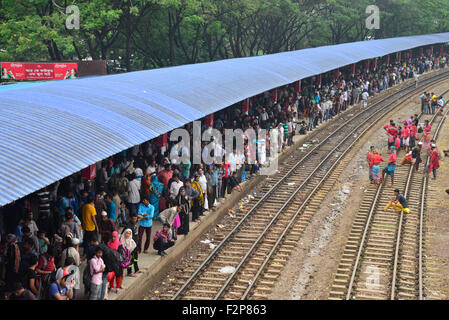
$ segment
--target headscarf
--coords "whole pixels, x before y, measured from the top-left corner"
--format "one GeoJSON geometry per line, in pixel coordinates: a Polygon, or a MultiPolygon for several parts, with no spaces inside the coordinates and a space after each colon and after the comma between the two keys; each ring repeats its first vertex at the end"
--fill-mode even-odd
{"type": "Polygon", "coordinates": [[[156,174],[154,174],[150,176],[151,182],[151,187],[150,189],[153,194],[157,197],[159,198],[161,196],[164,186],[159,182],[157,177],[156,174]]]}
{"type": "Polygon", "coordinates": [[[137,245],[136,244],[132,237],[132,230],[128,228],[122,233],[120,237],[120,241],[123,245],[125,247],[131,252],[135,249],[137,245]],[[126,238],[126,235],[129,231],[130,235],[128,238],[126,238]]]}
{"type": "Polygon", "coordinates": [[[119,246],[121,243],[119,239],[118,232],[113,230],[111,240],[108,243],[108,247],[113,250],[117,251],[119,246]],[[114,242],[112,239],[115,235],[116,240],[114,242]]]}
{"type": "Polygon", "coordinates": [[[143,175],[143,173],[142,169],[138,168],[137,167],[134,171],[135,174],[137,179],[141,179],[143,175]]]}
{"type": "Polygon", "coordinates": [[[190,210],[190,202],[187,200],[181,195],[181,191],[186,190],[184,186],[179,189],[179,192],[175,199],[175,204],[180,205],[183,207],[183,211],[188,214],[190,210]]]}

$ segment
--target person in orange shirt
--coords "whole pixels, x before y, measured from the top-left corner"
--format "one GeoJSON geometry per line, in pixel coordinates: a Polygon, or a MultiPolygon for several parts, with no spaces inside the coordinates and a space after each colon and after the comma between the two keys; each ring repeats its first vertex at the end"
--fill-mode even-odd
{"type": "Polygon", "coordinates": [[[404,119],[404,126],[402,127],[401,134],[402,142],[405,153],[408,153],[409,151],[409,144],[410,130],[407,125],[406,121],[404,119]]]}
{"type": "Polygon", "coordinates": [[[371,146],[370,149],[370,151],[368,152],[366,157],[368,166],[369,166],[369,178],[371,185],[373,182],[373,176],[372,172],[371,157],[373,156],[374,146],[371,146]]]}
{"type": "Polygon", "coordinates": [[[377,185],[380,183],[382,175],[380,171],[380,163],[385,160],[381,156],[376,149],[374,149],[370,161],[370,166],[372,169],[372,173],[374,184],[377,185]]]}
{"type": "Polygon", "coordinates": [[[391,149],[391,147],[393,147],[397,150],[399,150],[401,145],[401,142],[399,137],[398,135],[395,139],[394,145],[390,147],[390,151],[391,149]]]}

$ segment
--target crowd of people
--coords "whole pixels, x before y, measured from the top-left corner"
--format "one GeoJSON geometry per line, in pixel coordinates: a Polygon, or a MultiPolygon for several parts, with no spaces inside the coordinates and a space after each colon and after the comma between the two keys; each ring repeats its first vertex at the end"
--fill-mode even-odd
{"type": "MultiPolygon", "coordinates": [[[[431,137],[431,133],[432,127],[428,118],[420,125],[418,114],[414,114],[407,119],[403,120],[402,124],[398,125],[391,119],[389,124],[383,127],[387,135],[388,157],[386,165],[381,172],[380,165],[384,160],[380,151],[371,146],[366,158],[369,169],[369,178],[371,183],[376,187],[384,181],[384,177],[390,176],[391,180],[391,187],[394,187],[394,176],[398,160],[398,153],[403,152],[404,154],[400,162],[401,165],[410,165],[414,166],[414,170],[418,173],[420,163],[423,162],[421,155],[424,149],[427,154],[430,161],[424,168],[424,175],[428,175],[433,172],[433,179],[436,179],[439,166],[439,161],[442,156],[439,152],[435,141],[431,137]]],[[[432,91],[431,95],[425,92],[421,96],[421,110],[422,114],[433,114],[438,113],[442,114],[446,101],[442,96],[436,96],[432,91]]]]}
{"type": "MultiPolygon", "coordinates": [[[[151,243],[155,253],[164,256],[167,249],[175,245],[178,235],[188,235],[190,222],[201,220],[205,212],[215,207],[229,194],[242,191],[241,182],[252,177],[266,162],[260,155],[282,152],[293,143],[293,135],[304,134],[348,108],[361,102],[366,108],[368,98],[406,79],[438,67],[445,67],[447,58],[424,56],[390,64],[379,62],[375,68],[365,69],[361,63],[356,70],[342,69],[337,76],[331,73],[303,80],[301,90],[295,85],[288,85],[274,91],[266,92],[250,99],[248,108],[242,110],[241,105],[234,105],[215,114],[213,123],[201,120],[203,130],[212,127],[224,134],[224,129],[266,129],[266,136],[257,138],[264,141],[265,150],[257,149],[258,161],[248,165],[251,150],[227,150],[213,141],[213,151],[228,155],[227,160],[208,163],[192,164],[190,160],[178,164],[171,160],[171,155],[185,152],[190,156],[190,149],[182,142],[160,143],[155,139],[129,149],[102,161],[93,180],[79,172],[1,209],[1,217],[5,220],[1,229],[0,283],[3,299],[7,292],[10,299],[45,299],[58,300],[73,299],[84,283],[84,299],[103,300],[108,290],[121,291],[123,276],[137,277],[141,271],[138,263],[139,255],[150,254],[151,243]],[[162,227],[152,236],[153,221],[161,221],[162,227]],[[275,129],[276,144],[269,140],[271,129],[275,129]],[[80,265],[85,261],[87,266],[81,275],[80,265]]],[[[416,129],[417,119],[411,117],[400,132],[393,123],[387,129],[392,138],[389,167],[385,172],[393,177],[396,158],[394,139],[399,138],[405,150],[415,146],[406,143],[409,132],[416,129]]],[[[375,156],[369,156],[370,166],[374,182],[379,174],[375,156]]],[[[190,146],[201,143],[202,153],[210,154],[207,144],[191,140],[190,146]]],[[[183,127],[192,133],[193,126],[191,122],[183,127]]],[[[244,136],[245,146],[250,137],[244,136]]]]}

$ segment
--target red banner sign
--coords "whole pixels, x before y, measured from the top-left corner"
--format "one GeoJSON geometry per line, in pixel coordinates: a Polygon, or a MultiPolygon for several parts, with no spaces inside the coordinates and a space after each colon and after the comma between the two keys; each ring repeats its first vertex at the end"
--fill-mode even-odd
{"type": "Polygon", "coordinates": [[[30,63],[8,62],[1,62],[1,79],[16,79],[45,80],[57,80],[72,79],[77,77],[78,69],[78,63],[30,63]]]}
{"type": "Polygon", "coordinates": [[[157,137],[156,142],[157,147],[161,147],[166,146],[168,145],[167,140],[167,133],[164,134],[157,137]]]}
{"type": "Polygon", "coordinates": [[[85,180],[91,180],[95,178],[96,176],[96,164],[94,164],[84,169],[83,168],[81,172],[82,174],[82,178],[85,180]]]}
{"type": "Polygon", "coordinates": [[[205,118],[205,125],[208,127],[213,127],[214,119],[214,115],[213,113],[208,115],[205,118]]]}

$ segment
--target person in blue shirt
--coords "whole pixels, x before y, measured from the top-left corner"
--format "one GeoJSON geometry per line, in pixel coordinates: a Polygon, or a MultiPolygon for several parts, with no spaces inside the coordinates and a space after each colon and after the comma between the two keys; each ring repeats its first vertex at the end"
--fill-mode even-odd
{"type": "Polygon", "coordinates": [[[116,223],[117,221],[117,208],[115,204],[112,200],[112,196],[110,194],[106,194],[104,198],[105,201],[107,206],[107,211],[108,217],[116,223]]]}
{"type": "Polygon", "coordinates": [[[212,179],[212,186],[214,190],[213,193],[215,197],[215,200],[218,201],[219,194],[217,188],[219,188],[219,185],[218,187],[220,173],[219,166],[215,165],[214,164],[213,170],[211,175],[212,179]]]}
{"type": "Polygon", "coordinates": [[[137,245],[138,253],[141,253],[142,245],[143,234],[146,233],[146,241],[144,247],[144,254],[148,253],[148,249],[150,245],[151,235],[152,224],[154,212],[154,206],[151,205],[148,198],[143,198],[143,199],[138,208],[139,229],[138,232],[139,236],[139,240],[137,245]]]}
{"type": "Polygon", "coordinates": [[[79,218],[80,218],[80,207],[76,198],[74,195],[73,191],[69,191],[67,195],[67,199],[69,206],[70,207],[72,208],[72,212],[79,218]]]}
{"type": "Polygon", "coordinates": [[[75,279],[72,279],[72,280],[71,284],[67,283],[67,278],[72,274],[70,274],[65,270],[64,269],[62,276],[62,278],[58,279],[50,285],[49,290],[49,296],[50,300],[69,300],[73,298],[73,287],[75,284],[75,279]]]}
{"type": "Polygon", "coordinates": [[[67,197],[60,195],[58,195],[58,200],[56,201],[56,205],[58,212],[58,225],[59,225],[63,222],[65,218],[66,208],[68,208],[70,205],[68,200],[67,197]]]}

